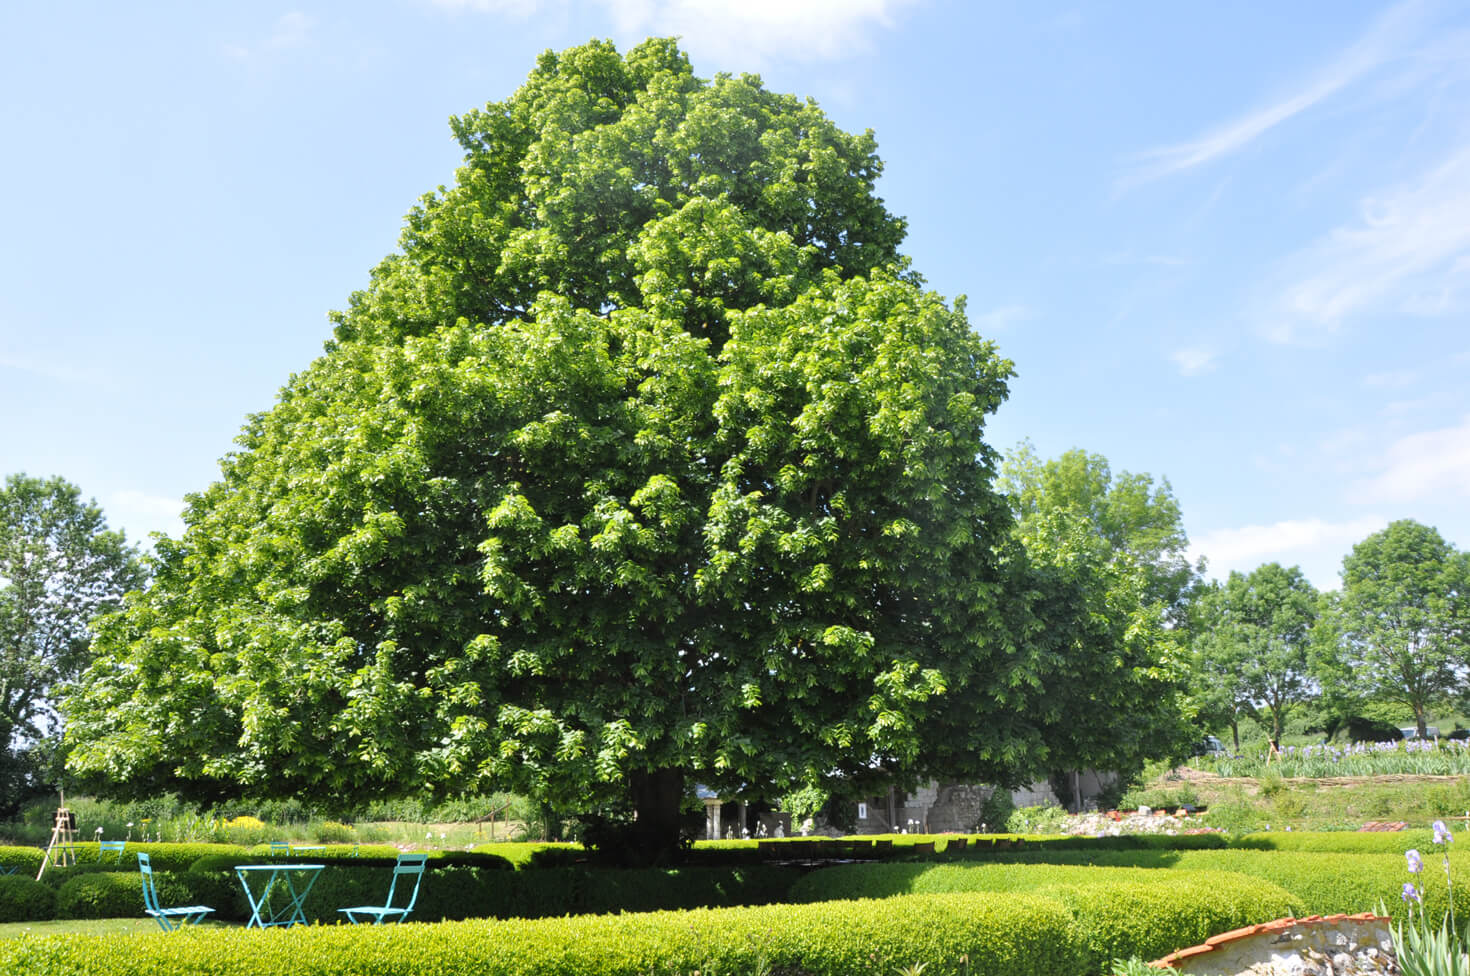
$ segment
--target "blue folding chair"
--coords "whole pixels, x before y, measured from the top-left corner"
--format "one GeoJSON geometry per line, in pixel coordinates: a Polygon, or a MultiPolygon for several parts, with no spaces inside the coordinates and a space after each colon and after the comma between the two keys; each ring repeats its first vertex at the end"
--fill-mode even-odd
{"type": "Polygon", "coordinates": [[[395,865],[386,904],[382,906],[362,906],[338,909],[345,914],[353,925],[370,918],[373,925],[381,924],[390,917],[400,924],[413,909],[419,890],[427,858],[427,854],[400,854],[395,865]],[[412,891],[405,906],[401,907],[394,906],[397,881],[404,876],[413,876],[412,891]]]}
{"type": "Polygon", "coordinates": [[[154,918],[165,931],[171,931],[184,926],[197,923],[215,910],[211,907],[201,905],[165,908],[160,905],[155,886],[149,855],[141,852],[137,854],[142,881],[145,913],[154,918]]]}
{"type": "Polygon", "coordinates": [[[288,856],[292,853],[289,843],[285,841],[269,841],[270,853],[273,856],[288,856]]]}
{"type": "Polygon", "coordinates": [[[98,860],[100,861],[105,853],[113,853],[115,861],[120,862],[121,857],[125,849],[126,841],[98,841],[98,860]]]}

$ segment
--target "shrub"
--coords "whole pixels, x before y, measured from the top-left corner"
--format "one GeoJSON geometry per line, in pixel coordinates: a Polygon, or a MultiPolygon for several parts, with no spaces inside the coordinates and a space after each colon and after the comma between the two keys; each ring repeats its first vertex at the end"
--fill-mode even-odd
{"type": "Polygon", "coordinates": [[[139,916],[143,915],[144,906],[140,876],[135,873],[102,872],[83,874],[68,878],[59,888],[56,895],[56,917],[63,919],[95,919],[139,916]]]}
{"type": "Polygon", "coordinates": [[[18,847],[5,846],[0,848],[0,868],[6,869],[15,868],[17,874],[26,875],[34,878],[41,865],[44,853],[41,849],[26,846],[18,847]]]}
{"type": "Polygon", "coordinates": [[[1089,961],[1074,936],[1072,914],[1058,901],[1041,897],[965,894],[906,898],[890,902],[867,902],[531,920],[368,927],[332,926],[293,930],[288,938],[259,938],[259,933],[228,929],[191,931],[178,936],[136,936],[111,944],[112,952],[98,952],[95,940],[29,939],[0,943],[0,972],[43,972],[51,976],[172,976],[180,972],[209,972],[215,976],[303,976],[342,972],[448,976],[504,976],[535,973],[547,976],[638,976],[648,973],[720,973],[765,971],[814,976],[844,976],[861,972],[884,973],[923,962],[931,976],[968,972],[1031,976],[1086,976],[1089,961]]]}
{"type": "Polygon", "coordinates": [[[0,877],[0,922],[23,922],[49,920],[55,917],[56,903],[56,893],[48,886],[31,878],[12,875],[0,877]]]}

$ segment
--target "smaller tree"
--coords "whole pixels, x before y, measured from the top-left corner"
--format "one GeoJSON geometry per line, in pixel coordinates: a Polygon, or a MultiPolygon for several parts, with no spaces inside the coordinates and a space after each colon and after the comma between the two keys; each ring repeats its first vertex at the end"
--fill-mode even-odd
{"type": "Polygon", "coordinates": [[[1337,669],[1349,668],[1356,681],[1376,697],[1401,703],[1411,709],[1420,737],[1426,733],[1428,709],[1447,702],[1457,685],[1470,649],[1470,555],[1456,550],[1435,529],[1410,520],[1400,520],[1360,542],[1344,560],[1342,595],[1336,603],[1335,627],[1339,633],[1337,669]]]}
{"type": "MultiPolygon", "coordinates": [[[[1249,705],[1269,716],[1271,741],[1278,744],[1290,709],[1309,698],[1313,689],[1309,665],[1310,635],[1317,618],[1318,593],[1298,567],[1284,568],[1278,563],[1267,563],[1246,575],[1233,571],[1223,586],[1212,590],[1207,632],[1200,636],[1199,649],[1206,672],[1217,677],[1217,687],[1230,688],[1238,713],[1249,705]]],[[[1237,749],[1239,733],[1232,720],[1237,749]]]]}
{"type": "Polygon", "coordinates": [[[122,532],[108,530],[96,502],[83,502],[79,489],[60,478],[40,479],[20,474],[9,476],[0,489],[0,746],[5,749],[0,777],[0,810],[14,809],[26,792],[38,787],[35,757],[53,751],[59,728],[52,701],[59,684],[75,677],[89,660],[90,623],[97,615],[117,609],[125,592],[142,586],[146,577],[136,549],[127,544],[122,532]]]}

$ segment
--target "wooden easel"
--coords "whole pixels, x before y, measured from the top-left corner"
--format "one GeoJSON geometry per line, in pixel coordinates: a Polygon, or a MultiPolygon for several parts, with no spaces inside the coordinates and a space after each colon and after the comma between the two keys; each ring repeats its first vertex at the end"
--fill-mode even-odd
{"type": "Polygon", "coordinates": [[[50,842],[43,858],[36,880],[40,880],[48,863],[54,863],[58,866],[74,865],[76,863],[75,832],[76,824],[75,815],[65,806],[64,791],[61,795],[61,803],[54,816],[54,824],[50,842]]]}

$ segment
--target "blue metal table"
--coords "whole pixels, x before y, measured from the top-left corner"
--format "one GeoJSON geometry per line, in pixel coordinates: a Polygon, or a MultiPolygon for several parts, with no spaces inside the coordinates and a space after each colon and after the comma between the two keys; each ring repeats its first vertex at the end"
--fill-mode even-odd
{"type": "Polygon", "coordinates": [[[277,864],[237,865],[235,869],[252,909],[252,915],[246,926],[262,928],[307,923],[302,905],[325,864],[284,863],[277,864]],[[284,904],[271,908],[271,893],[278,888],[286,893],[284,904]],[[264,884],[256,891],[251,885],[252,876],[264,878],[264,884]]]}

